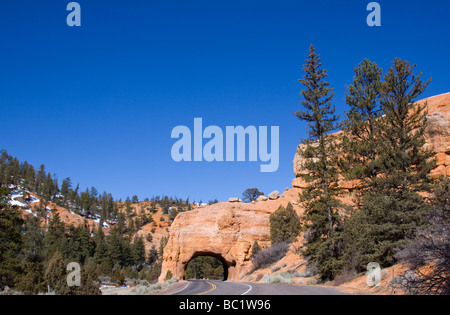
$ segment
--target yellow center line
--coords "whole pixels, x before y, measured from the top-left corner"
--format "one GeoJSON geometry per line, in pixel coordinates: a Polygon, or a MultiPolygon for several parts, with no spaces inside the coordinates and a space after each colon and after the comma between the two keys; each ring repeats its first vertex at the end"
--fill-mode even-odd
{"type": "Polygon", "coordinates": [[[213,287],[209,290],[205,292],[197,294],[198,295],[203,295],[213,291],[216,290],[217,286],[212,283],[208,281],[207,282],[208,284],[212,286],[213,287]]]}

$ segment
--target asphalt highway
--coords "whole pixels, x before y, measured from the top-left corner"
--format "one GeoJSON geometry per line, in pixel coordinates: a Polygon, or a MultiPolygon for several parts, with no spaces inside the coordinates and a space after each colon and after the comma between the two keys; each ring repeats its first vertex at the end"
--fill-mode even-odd
{"type": "Polygon", "coordinates": [[[166,295],[184,295],[188,296],[199,295],[221,295],[232,296],[245,295],[249,296],[266,295],[344,295],[346,294],[336,289],[319,286],[312,286],[290,285],[282,284],[238,283],[225,281],[211,280],[194,280],[181,282],[164,293],[166,295]]]}

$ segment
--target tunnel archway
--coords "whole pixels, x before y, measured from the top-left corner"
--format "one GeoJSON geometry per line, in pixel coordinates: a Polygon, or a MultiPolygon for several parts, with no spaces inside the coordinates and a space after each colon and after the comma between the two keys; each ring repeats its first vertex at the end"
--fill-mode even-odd
{"type": "Polygon", "coordinates": [[[213,252],[201,251],[203,252],[198,252],[194,253],[187,263],[185,264],[184,269],[184,274],[183,279],[186,280],[188,267],[190,263],[194,260],[199,257],[212,257],[214,258],[222,264],[223,268],[223,281],[227,281],[229,277],[230,273],[230,268],[235,266],[237,264],[234,262],[230,262],[228,261],[220,254],[213,252]]]}

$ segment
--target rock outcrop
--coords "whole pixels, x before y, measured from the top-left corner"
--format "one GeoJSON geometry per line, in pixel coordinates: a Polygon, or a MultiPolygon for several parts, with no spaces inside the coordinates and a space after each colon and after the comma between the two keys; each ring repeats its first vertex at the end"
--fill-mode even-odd
{"type": "Polygon", "coordinates": [[[259,202],[264,202],[268,200],[268,198],[266,196],[262,195],[258,197],[256,201],[259,202]]]}
{"type": "Polygon", "coordinates": [[[442,175],[450,176],[450,93],[442,95],[433,97],[426,100],[427,102],[429,114],[428,117],[427,140],[427,145],[431,147],[436,154],[437,160],[437,164],[432,174],[435,178],[442,175]]]}
{"type": "MultiPolygon", "coordinates": [[[[433,149],[436,154],[437,160],[436,168],[432,172],[432,177],[436,178],[442,175],[446,176],[450,176],[450,93],[447,93],[419,101],[418,103],[422,104],[426,103],[428,108],[428,126],[426,132],[427,146],[433,149]]],[[[307,187],[306,183],[301,180],[300,175],[304,173],[303,165],[303,157],[299,154],[298,149],[293,161],[294,173],[297,177],[292,182],[293,187],[300,188],[305,188],[307,187]]],[[[351,190],[358,186],[358,181],[341,181],[339,185],[341,189],[351,190]]],[[[303,144],[298,147],[303,149],[303,144]]]]}
{"type": "MultiPolygon", "coordinates": [[[[288,201],[298,197],[299,189],[293,189],[284,193],[286,198],[255,203],[220,203],[180,214],[176,218],[171,227],[168,243],[164,249],[163,263],[160,281],[164,281],[168,271],[178,279],[183,279],[187,265],[194,258],[198,256],[212,256],[217,258],[223,263],[229,280],[238,280],[249,271],[252,266],[251,259],[251,248],[256,240],[261,247],[270,246],[270,225],[269,220],[270,214],[277,210],[280,205],[287,206],[288,201]]],[[[299,214],[301,210],[300,207],[296,207],[299,214]]]]}
{"type": "Polygon", "coordinates": [[[275,191],[271,193],[268,196],[269,199],[271,200],[275,200],[279,198],[279,191],[275,191]]]}

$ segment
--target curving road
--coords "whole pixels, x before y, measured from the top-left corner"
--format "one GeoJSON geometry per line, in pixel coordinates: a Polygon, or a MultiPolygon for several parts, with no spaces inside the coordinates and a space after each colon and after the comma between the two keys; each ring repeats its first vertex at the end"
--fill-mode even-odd
{"type": "Polygon", "coordinates": [[[293,285],[277,284],[243,283],[227,282],[215,280],[193,280],[195,281],[181,282],[163,294],[168,295],[184,295],[188,296],[197,295],[223,295],[232,296],[245,295],[249,296],[256,295],[344,295],[346,294],[336,289],[318,286],[307,286],[293,285]]]}

